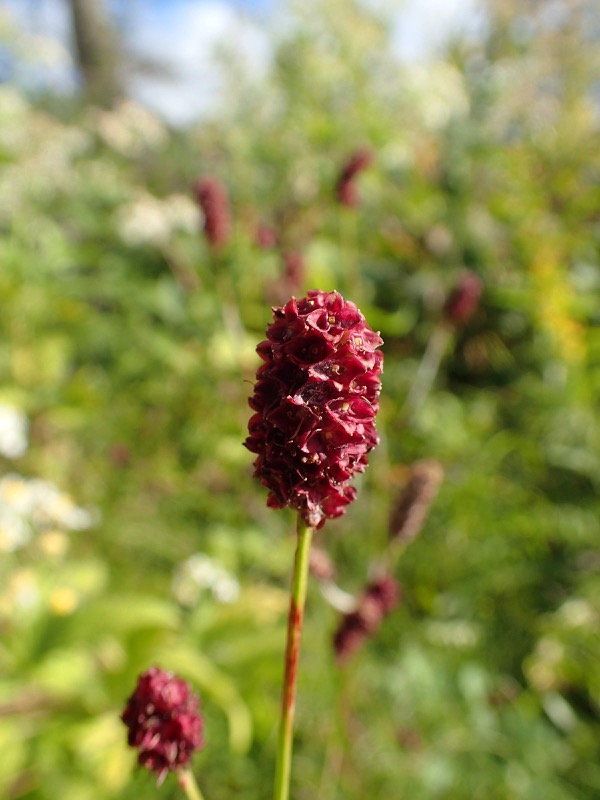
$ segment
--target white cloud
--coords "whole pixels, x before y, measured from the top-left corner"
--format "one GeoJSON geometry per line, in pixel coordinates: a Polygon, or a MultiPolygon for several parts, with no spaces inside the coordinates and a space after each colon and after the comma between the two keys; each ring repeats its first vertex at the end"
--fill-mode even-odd
{"type": "Polygon", "coordinates": [[[66,3],[62,0],[38,0],[31,2],[24,0],[0,0],[0,14],[17,33],[7,43],[8,49],[14,53],[17,59],[15,66],[15,79],[23,85],[38,88],[50,88],[62,91],[73,91],[75,83],[71,54],[71,35],[70,20],[66,3]]]}
{"type": "Polygon", "coordinates": [[[270,47],[267,36],[258,26],[245,18],[227,2],[216,0],[200,3],[190,0],[180,3],[170,11],[166,8],[158,13],[142,15],[131,44],[136,53],[142,56],[147,55],[164,62],[172,74],[172,80],[137,77],[129,81],[132,94],[139,100],[158,111],[174,123],[186,123],[209,111],[218,103],[223,89],[223,64],[217,56],[226,48],[233,50],[234,44],[236,57],[244,64],[245,74],[258,77],[265,73],[270,59],[270,47]]]}
{"type": "MultiPolygon", "coordinates": [[[[138,3],[128,16],[127,43],[135,54],[166,65],[171,78],[139,75],[129,78],[129,91],[133,97],[175,124],[185,124],[209,112],[218,105],[223,91],[223,51],[228,48],[235,53],[236,62],[243,64],[244,76],[259,78],[267,72],[271,56],[269,36],[265,29],[238,10],[232,0],[179,0],[175,3],[138,3]]],[[[480,0],[405,0],[397,15],[397,22],[392,33],[395,51],[403,60],[420,61],[432,57],[448,36],[459,29],[475,30],[480,18],[480,0]]],[[[69,92],[74,86],[73,70],[68,55],[72,47],[69,13],[65,0],[0,0],[0,11],[8,10],[18,25],[31,34],[59,43],[62,59],[57,57],[53,69],[48,67],[49,55],[36,70],[31,66],[20,77],[23,83],[50,86],[69,92]]]]}
{"type": "MultiPolygon", "coordinates": [[[[223,88],[223,66],[216,54],[225,47],[235,48],[236,58],[243,63],[245,75],[257,77],[265,73],[270,59],[270,46],[265,32],[226,0],[181,0],[174,4],[138,6],[139,12],[130,15],[130,29],[126,31],[127,43],[135,54],[166,66],[171,79],[139,75],[129,79],[129,89],[132,96],[176,124],[184,124],[209,111],[217,103],[223,88]]],[[[23,42],[32,41],[30,36],[43,37],[47,43],[58,42],[63,57],[53,70],[48,71],[47,57],[41,65],[37,53],[32,53],[32,64],[19,71],[18,79],[28,85],[44,86],[64,91],[72,91],[74,84],[72,61],[69,57],[72,47],[70,20],[65,0],[37,0],[31,3],[24,0],[0,0],[0,11],[6,11],[17,26],[27,34],[23,42]]]]}
{"type": "Polygon", "coordinates": [[[63,44],[68,44],[70,36],[70,22],[67,4],[62,0],[38,0],[34,3],[27,0],[1,0],[0,9],[6,9],[10,15],[20,26],[34,33],[41,34],[58,40],[63,44]]]}
{"type": "Polygon", "coordinates": [[[434,56],[447,39],[458,31],[475,32],[481,23],[480,19],[481,7],[479,0],[406,0],[398,14],[393,33],[394,48],[397,54],[405,60],[413,61],[426,59],[434,56]]]}

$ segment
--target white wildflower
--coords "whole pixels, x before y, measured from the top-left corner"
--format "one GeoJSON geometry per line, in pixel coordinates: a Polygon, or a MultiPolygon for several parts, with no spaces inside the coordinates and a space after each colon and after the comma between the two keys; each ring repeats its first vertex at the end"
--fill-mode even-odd
{"type": "Polygon", "coordinates": [[[28,422],[26,417],[20,410],[6,403],[0,403],[0,453],[7,458],[12,459],[19,458],[26,452],[28,444],[28,422]]]}
{"type": "Polygon", "coordinates": [[[50,482],[37,479],[27,479],[12,472],[0,478],[0,552],[10,552],[26,545],[34,533],[57,529],[82,530],[92,526],[93,516],[91,512],[76,505],[70,496],[50,482]]]}
{"type": "Polygon", "coordinates": [[[118,232],[125,244],[132,246],[151,245],[157,247],[165,246],[168,242],[171,234],[171,221],[161,201],[149,194],[142,194],[130,204],[122,208],[117,219],[118,232]]]}
{"type": "Polygon", "coordinates": [[[525,662],[525,672],[532,685],[540,692],[554,691],[558,688],[562,680],[563,664],[565,656],[565,648],[563,644],[555,639],[548,637],[544,637],[538,641],[535,649],[525,662]]]}
{"type": "Polygon", "coordinates": [[[233,603],[238,599],[240,591],[239,583],[236,578],[222,566],[205,554],[196,553],[179,565],[175,570],[172,587],[176,599],[183,605],[190,607],[195,605],[204,591],[209,591],[218,602],[225,603],[233,603]]]}
{"type": "Polygon", "coordinates": [[[479,637],[476,627],[470,622],[466,620],[457,620],[437,621],[433,620],[427,625],[426,632],[427,637],[433,644],[449,647],[455,647],[459,649],[468,648],[474,646],[477,642],[479,637]]]}
{"type": "Polygon", "coordinates": [[[228,604],[233,603],[238,599],[240,592],[240,588],[239,583],[235,577],[223,571],[221,573],[213,583],[211,587],[215,599],[222,603],[228,604]]]}
{"type": "Polygon", "coordinates": [[[562,604],[557,613],[557,615],[565,624],[568,628],[591,627],[595,625],[597,621],[597,615],[595,610],[587,600],[580,598],[571,598],[562,604]]]}
{"type": "Polygon", "coordinates": [[[200,228],[200,212],[198,207],[194,201],[189,197],[183,194],[173,194],[164,199],[164,207],[166,215],[170,222],[173,230],[179,230],[193,234],[198,232],[200,228]]]}
{"type": "Polygon", "coordinates": [[[59,559],[63,558],[67,552],[69,547],[69,538],[63,531],[56,529],[51,529],[41,533],[36,542],[37,546],[42,553],[50,558],[59,559]]]}
{"type": "Polygon", "coordinates": [[[176,231],[193,233],[199,230],[199,211],[192,199],[180,194],[173,194],[164,199],[157,198],[147,193],[141,193],[132,202],[121,209],[117,221],[117,227],[122,240],[130,246],[149,245],[159,247],[166,246],[176,231]]]}
{"type": "Polygon", "coordinates": [[[3,505],[0,501],[0,553],[12,552],[22,547],[28,543],[31,538],[32,533],[31,528],[19,513],[8,506],[3,505]]]}
{"type": "Polygon", "coordinates": [[[455,67],[443,62],[433,62],[426,64],[415,64],[405,70],[405,84],[407,89],[414,101],[416,111],[425,127],[434,131],[443,128],[452,118],[467,115],[469,108],[469,101],[463,77],[455,67]]]}
{"type": "Polygon", "coordinates": [[[167,133],[165,127],[150,111],[130,100],[125,100],[115,108],[108,111],[94,110],[95,120],[95,126],[99,134],[109,146],[126,157],[135,157],[146,149],[160,146],[167,140],[167,133]]]}
{"type": "Polygon", "coordinates": [[[23,568],[13,573],[6,587],[5,597],[3,599],[9,603],[15,611],[20,610],[25,611],[33,609],[40,604],[41,595],[36,576],[33,570],[27,568],[23,568]]]}
{"type": "Polygon", "coordinates": [[[59,526],[72,530],[82,530],[91,526],[93,520],[90,512],[76,505],[69,495],[50,482],[38,479],[34,479],[29,482],[31,513],[32,520],[37,527],[59,526]]]}

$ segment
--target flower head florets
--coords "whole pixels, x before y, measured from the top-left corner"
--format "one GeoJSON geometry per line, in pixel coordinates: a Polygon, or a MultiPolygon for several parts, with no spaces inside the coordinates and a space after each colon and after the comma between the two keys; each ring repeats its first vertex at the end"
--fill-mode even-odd
{"type": "Polygon", "coordinates": [[[373,422],[377,411],[383,355],[377,349],[382,343],[381,337],[370,328],[357,307],[336,292],[312,291],[299,301],[293,298],[284,306],[273,308],[274,322],[267,328],[267,339],[257,346],[257,351],[265,363],[259,368],[253,396],[248,403],[256,413],[250,420],[246,447],[257,456],[254,475],[269,489],[268,506],[276,508],[288,506],[299,511],[307,525],[320,528],[327,518],[340,517],[357,492],[349,483],[354,474],[365,471],[368,452],[380,441],[373,422]]]}
{"type": "Polygon", "coordinates": [[[188,765],[193,753],[203,746],[203,720],[199,713],[199,698],[193,694],[185,681],[157,667],[152,667],[139,676],[135,690],[128,700],[121,718],[128,728],[128,744],[138,750],[138,763],[156,774],[160,785],[169,772],[188,765]]]}

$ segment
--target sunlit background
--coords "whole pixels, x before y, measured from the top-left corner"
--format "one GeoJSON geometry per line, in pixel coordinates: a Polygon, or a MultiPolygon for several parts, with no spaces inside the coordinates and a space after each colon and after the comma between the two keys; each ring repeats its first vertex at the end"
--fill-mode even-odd
{"type": "Polygon", "coordinates": [[[272,791],[294,524],[293,513],[267,508],[265,488],[252,478],[252,455],[244,447],[260,343],[274,306],[315,287],[343,292],[383,336],[385,363],[378,428],[381,439],[347,514],[318,531],[301,655],[292,800],[596,800],[600,793],[600,10],[595,0],[406,0],[209,1],[5,0],[0,3],[0,769],[0,797],[10,800],[169,800],[182,796],[172,775],[158,790],[152,776],[136,768],[119,716],[138,674],[153,664],[178,672],[202,695],[206,745],[193,764],[206,800],[266,800],[272,791]],[[397,582],[401,603],[375,620],[363,618],[357,650],[340,662],[338,629],[380,573],[397,582]],[[207,184],[219,202],[206,204],[207,184]]]}
{"type": "MultiPolygon", "coordinates": [[[[218,99],[223,69],[223,49],[230,46],[243,61],[245,68],[257,81],[265,78],[274,55],[273,31],[282,30],[290,21],[284,3],[265,0],[116,0],[105,4],[128,55],[128,73],[125,77],[128,92],[174,125],[186,124],[211,111],[218,99]]],[[[5,20],[21,38],[19,52],[24,59],[4,58],[4,78],[17,80],[23,85],[70,93],[78,86],[69,4],[62,0],[1,0],[5,20]]],[[[395,54],[402,60],[425,62],[435,56],[448,38],[460,31],[476,34],[482,23],[482,9],[476,0],[424,0],[408,0],[404,3],[390,4],[391,42],[395,54]]]]}

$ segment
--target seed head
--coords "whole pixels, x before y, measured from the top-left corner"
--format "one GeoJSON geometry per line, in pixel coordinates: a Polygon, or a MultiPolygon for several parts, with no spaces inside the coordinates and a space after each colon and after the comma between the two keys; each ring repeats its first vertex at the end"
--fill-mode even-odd
{"type": "Polygon", "coordinates": [[[185,681],[157,667],[152,667],[139,676],[135,690],[128,700],[121,717],[128,729],[128,744],[138,750],[138,763],[156,774],[160,786],[168,773],[189,764],[192,754],[203,746],[203,720],[199,712],[199,697],[193,694],[185,681]]]}
{"type": "Polygon", "coordinates": [[[249,434],[244,446],[257,455],[254,474],[269,490],[267,505],[274,508],[289,506],[300,512],[307,525],[320,528],[327,518],[340,517],[357,492],[349,483],[354,474],[364,471],[367,465],[367,453],[380,441],[373,423],[377,412],[383,354],[376,350],[382,343],[381,337],[370,328],[356,306],[336,292],[311,291],[301,300],[292,299],[283,307],[273,308],[274,322],[267,328],[267,339],[257,346],[257,351],[265,363],[259,368],[250,407],[256,412],[249,421],[249,434]]]}

